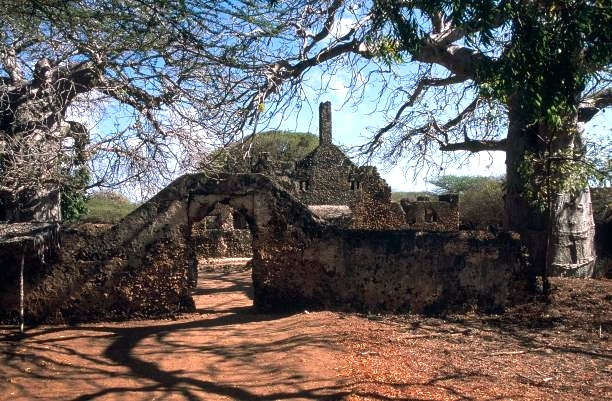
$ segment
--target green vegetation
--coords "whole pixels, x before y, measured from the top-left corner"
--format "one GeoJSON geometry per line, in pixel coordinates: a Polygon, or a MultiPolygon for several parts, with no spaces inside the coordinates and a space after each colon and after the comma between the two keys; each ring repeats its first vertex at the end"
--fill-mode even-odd
{"type": "Polygon", "coordinates": [[[85,192],[85,188],[90,180],[90,175],[88,169],[83,166],[76,170],[71,179],[62,186],[60,202],[62,217],[63,221],[72,222],[77,221],[88,212],[87,205],[87,197],[85,192]]]}
{"type": "Polygon", "coordinates": [[[472,187],[468,189],[460,195],[460,224],[469,228],[486,228],[491,226],[498,227],[504,225],[504,205],[503,196],[504,190],[502,181],[498,179],[489,179],[476,184],[472,187]]]}
{"type": "Polygon", "coordinates": [[[471,189],[478,186],[492,181],[501,182],[503,178],[499,177],[473,176],[467,176],[445,175],[446,176],[441,176],[437,179],[428,182],[440,188],[434,191],[437,193],[453,193],[462,194],[471,189]]]}
{"type": "Polygon", "coordinates": [[[81,222],[104,223],[114,224],[138,207],[138,204],[130,202],[127,198],[120,194],[110,191],[101,191],[93,194],[87,199],[86,203],[87,213],[79,219],[81,222]]]}
{"type": "Polygon", "coordinates": [[[461,176],[447,175],[430,182],[441,189],[437,193],[446,192],[458,193],[460,197],[460,224],[465,227],[473,229],[480,228],[486,228],[490,226],[501,226],[504,222],[504,204],[503,200],[504,184],[502,177],[466,176],[461,176]]]}
{"type": "Polygon", "coordinates": [[[318,137],[310,133],[304,133],[284,131],[269,131],[246,137],[243,141],[235,143],[214,152],[204,161],[200,162],[200,168],[204,170],[211,169],[221,169],[226,172],[239,173],[250,172],[253,165],[259,160],[259,156],[263,153],[268,153],[269,160],[280,163],[291,163],[302,159],[318,146],[318,137]]]}

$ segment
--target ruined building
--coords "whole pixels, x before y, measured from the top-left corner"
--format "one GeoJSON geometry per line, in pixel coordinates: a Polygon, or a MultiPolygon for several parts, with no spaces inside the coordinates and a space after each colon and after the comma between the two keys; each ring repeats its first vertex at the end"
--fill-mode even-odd
{"type": "Polygon", "coordinates": [[[382,230],[412,229],[430,231],[454,231],[458,229],[459,222],[458,197],[454,195],[444,196],[436,200],[423,199],[416,202],[402,200],[401,204],[392,202],[390,188],[374,166],[358,166],[349,159],[340,148],[332,143],[332,120],[330,102],[320,103],[319,114],[319,146],[303,159],[296,162],[293,171],[280,170],[264,153],[256,164],[255,172],[266,174],[277,181],[286,189],[305,204],[319,217],[336,222],[340,225],[355,229],[382,230]]]}
{"type": "MultiPolygon", "coordinates": [[[[434,199],[420,199],[414,202],[404,198],[400,203],[392,202],[390,188],[374,166],[358,166],[349,159],[339,147],[332,143],[332,119],[330,102],[320,103],[319,114],[319,145],[311,152],[292,166],[272,160],[268,153],[261,153],[252,167],[252,172],[263,174],[271,178],[292,195],[309,207],[312,213],[339,227],[368,230],[391,230],[408,229],[443,232],[458,230],[459,220],[458,197],[454,195],[447,195],[434,199]]],[[[199,244],[200,254],[206,257],[250,256],[250,238],[245,224],[235,224],[240,218],[235,218],[230,210],[220,211],[215,208],[214,217],[215,223],[200,223],[193,236],[194,241],[199,244]]]]}
{"type": "MultiPolygon", "coordinates": [[[[28,321],[84,321],[169,316],[195,309],[192,296],[197,268],[192,262],[194,255],[193,229],[195,224],[227,206],[244,216],[251,234],[253,298],[254,307],[263,311],[318,309],[429,313],[469,310],[499,311],[509,304],[525,299],[530,282],[522,256],[520,238],[510,233],[494,234],[482,231],[422,232],[411,230],[376,231],[341,228],[314,215],[309,208],[263,174],[235,174],[211,178],[201,174],[191,174],[179,178],[110,229],[86,231],[86,227],[65,232],[65,244],[38,266],[28,263],[25,268],[25,316],[28,321]]],[[[18,269],[2,269],[0,276],[0,320],[14,318],[20,301],[14,284],[20,275],[18,269]]]]}

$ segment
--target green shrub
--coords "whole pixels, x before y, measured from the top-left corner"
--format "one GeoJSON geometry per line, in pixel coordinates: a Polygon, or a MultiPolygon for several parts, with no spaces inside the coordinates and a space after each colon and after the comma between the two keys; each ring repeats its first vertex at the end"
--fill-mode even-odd
{"type": "Polygon", "coordinates": [[[503,225],[504,221],[503,183],[499,180],[489,179],[491,180],[481,182],[465,190],[460,196],[460,217],[461,225],[471,228],[479,228],[483,229],[491,226],[498,227],[503,225]]]}
{"type": "Polygon", "coordinates": [[[64,184],[60,192],[60,204],[63,221],[72,222],[77,221],[88,212],[86,202],[87,197],[85,191],[86,186],[90,178],[89,170],[85,167],[81,167],[76,170],[69,181],[64,184]]]}
{"type": "Polygon", "coordinates": [[[132,202],[124,196],[118,193],[111,191],[100,191],[89,196],[86,203],[88,213],[79,220],[83,222],[106,223],[112,224],[116,223],[136,208],[138,204],[132,202]]]}

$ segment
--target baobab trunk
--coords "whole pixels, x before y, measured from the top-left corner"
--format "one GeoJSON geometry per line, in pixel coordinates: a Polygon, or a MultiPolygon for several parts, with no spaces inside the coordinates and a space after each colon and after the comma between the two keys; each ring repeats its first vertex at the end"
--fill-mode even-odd
{"type": "Polygon", "coordinates": [[[88,63],[83,63],[71,68],[51,65],[48,60],[43,58],[36,63],[31,81],[18,77],[12,79],[4,78],[0,84],[0,221],[56,221],[61,219],[59,190],[66,177],[70,161],[65,148],[65,138],[72,137],[75,143],[81,139],[76,137],[83,134],[74,131],[73,125],[65,120],[66,110],[79,93],[84,93],[94,87],[99,75],[88,63]]]}
{"type": "MultiPolygon", "coordinates": [[[[506,154],[507,182],[505,201],[505,208],[508,228],[520,233],[529,251],[534,275],[546,277],[553,276],[592,277],[596,258],[594,244],[595,233],[589,188],[578,188],[570,193],[560,193],[552,190],[548,205],[546,201],[535,202],[530,200],[526,189],[527,183],[526,179],[520,171],[526,154],[544,155],[551,150],[551,144],[555,149],[573,150],[573,147],[582,145],[577,120],[575,130],[569,130],[548,143],[541,139],[548,137],[540,125],[527,122],[519,101],[514,98],[509,104],[509,123],[506,154]]],[[[536,175],[546,173],[535,168],[536,175]]]]}

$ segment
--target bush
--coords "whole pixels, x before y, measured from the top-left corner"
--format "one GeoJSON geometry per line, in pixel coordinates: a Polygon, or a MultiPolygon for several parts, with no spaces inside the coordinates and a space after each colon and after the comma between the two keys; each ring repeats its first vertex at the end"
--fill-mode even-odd
{"type": "Polygon", "coordinates": [[[503,183],[499,180],[491,179],[479,183],[465,190],[460,197],[460,221],[462,226],[474,229],[485,229],[490,226],[496,227],[503,226],[504,220],[503,183]]]}
{"type": "Polygon", "coordinates": [[[87,197],[85,191],[86,186],[89,181],[90,177],[89,173],[86,167],[82,167],[77,169],[71,178],[71,180],[63,185],[60,194],[60,204],[63,221],[72,222],[77,221],[88,212],[86,201],[87,197]]]}
{"type": "Polygon", "coordinates": [[[132,202],[125,196],[116,192],[110,191],[101,191],[90,195],[86,203],[88,213],[79,220],[83,222],[104,223],[112,224],[116,223],[136,208],[138,204],[132,202]]]}

